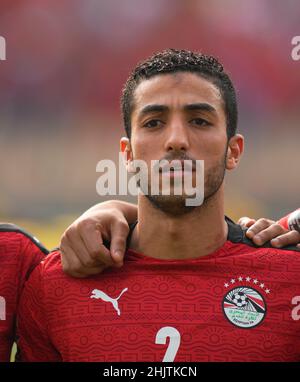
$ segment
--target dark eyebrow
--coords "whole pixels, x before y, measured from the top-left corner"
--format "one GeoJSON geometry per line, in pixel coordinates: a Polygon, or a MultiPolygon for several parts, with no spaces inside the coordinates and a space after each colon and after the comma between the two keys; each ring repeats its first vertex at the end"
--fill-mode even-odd
{"type": "Polygon", "coordinates": [[[164,105],[155,104],[152,104],[145,106],[140,112],[141,115],[144,115],[153,112],[161,112],[169,110],[169,108],[168,107],[164,105]]]}
{"type": "Polygon", "coordinates": [[[205,111],[215,113],[217,113],[216,109],[214,107],[207,103],[196,103],[194,104],[189,104],[184,106],[184,110],[191,111],[205,111]]]}
{"type": "MultiPolygon", "coordinates": [[[[216,109],[214,107],[207,103],[195,103],[193,104],[188,104],[184,106],[184,110],[189,111],[205,111],[213,113],[217,113],[216,109]]],[[[155,104],[151,104],[146,106],[140,111],[141,116],[152,112],[161,112],[168,111],[169,107],[165,105],[155,104]]]]}

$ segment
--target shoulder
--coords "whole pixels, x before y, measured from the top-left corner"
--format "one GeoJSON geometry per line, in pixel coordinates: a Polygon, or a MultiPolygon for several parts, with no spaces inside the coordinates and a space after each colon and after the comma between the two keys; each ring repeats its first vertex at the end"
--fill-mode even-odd
{"type": "Polygon", "coordinates": [[[37,249],[42,253],[46,255],[49,252],[43,244],[35,237],[23,229],[16,225],[9,223],[0,223],[0,231],[1,243],[7,241],[7,243],[13,243],[17,244],[19,243],[20,245],[29,243],[37,249]]]}
{"type": "Polygon", "coordinates": [[[0,251],[0,257],[1,267],[13,277],[17,274],[18,284],[22,289],[23,283],[27,280],[32,271],[45,257],[48,253],[48,251],[39,241],[39,240],[21,228],[16,225],[7,223],[0,223],[0,240],[1,244],[0,251]]]}
{"type": "Polygon", "coordinates": [[[56,249],[51,252],[45,257],[44,258],[37,267],[37,271],[44,277],[46,277],[50,276],[54,274],[59,274],[59,273],[63,274],[62,269],[61,258],[61,254],[59,250],[56,249]]]}
{"type": "Polygon", "coordinates": [[[52,284],[51,280],[55,282],[57,280],[64,276],[61,265],[60,256],[59,251],[55,251],[50,253],[39,262],[31,272],[25,284],[25,290],[24,288],[23,298],[28,299],[28,296],[34,295],[38,295],[40,298],[44,295],[46,287],[52,284]]]}

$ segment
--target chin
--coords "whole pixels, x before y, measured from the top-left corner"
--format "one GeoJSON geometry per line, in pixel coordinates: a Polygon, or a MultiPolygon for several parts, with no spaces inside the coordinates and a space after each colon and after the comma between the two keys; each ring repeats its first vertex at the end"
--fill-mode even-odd
{"type": "Polygon", "coordinates": [[[147,199],[151,202],[154,207],[167,214],[173,216],[180,216],[191,212],[197,207],[193,206],[186,206],[186,199],[192,196],[179,195],[181,196],[175,195],[166,195],[168,196],[160,195],[146,195],[147,199]]]}

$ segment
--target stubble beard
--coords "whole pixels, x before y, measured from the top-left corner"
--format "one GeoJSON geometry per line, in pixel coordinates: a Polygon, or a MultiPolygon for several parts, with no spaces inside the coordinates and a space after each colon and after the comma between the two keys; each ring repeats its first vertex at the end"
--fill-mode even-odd
{"type": "MultiPolygon", "coordinates": [[[[214,196],[218,191],[223,183],[226,169],[227,147],[225,154],[219,162],[205,175],[204,194],[204,198],[203,203],[199,206],[187,206],[186,203],[187,196],[183,194],[184,195],[151,195],[150,191],[146,196],[153,206],[166,214],[170,216],[177,217],[190,213],[197,208],[204,208],[208,203],[214,196]]],[[[192,196],[189,196],[190,199],[192,196]]]]}

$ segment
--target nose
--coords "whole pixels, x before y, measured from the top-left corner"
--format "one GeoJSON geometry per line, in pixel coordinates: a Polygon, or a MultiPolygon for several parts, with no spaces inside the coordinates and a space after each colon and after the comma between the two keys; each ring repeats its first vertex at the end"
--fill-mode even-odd
{"type": "Polygon", "coordinates": [[[171,121],[166,131],[165,147],[166,151],[170,152],[171,151],[184,151],[184,152],[188,151],[188,150],[190,146],[190,140],[189,135],[188,128],[189,127],[185,126],[184,122],[178,119],[171,121]]]}

